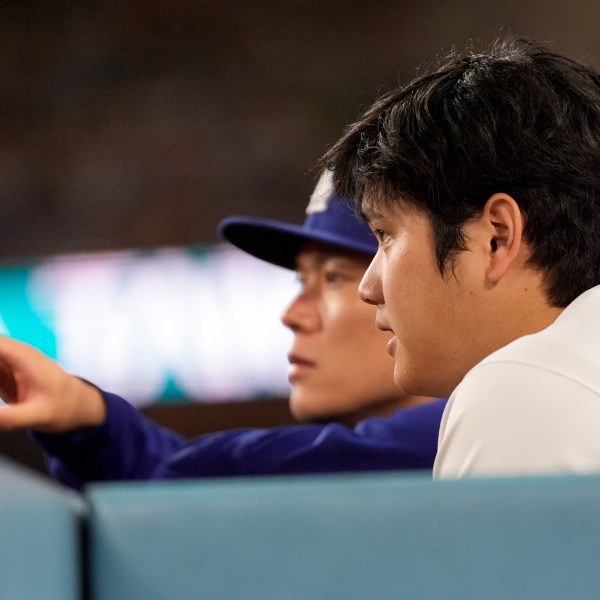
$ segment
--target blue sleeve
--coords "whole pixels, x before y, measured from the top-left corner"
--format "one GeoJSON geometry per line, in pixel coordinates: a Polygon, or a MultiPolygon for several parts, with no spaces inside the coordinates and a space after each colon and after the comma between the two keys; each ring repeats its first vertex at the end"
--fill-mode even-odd
{"type": "Polygon", "coordinates": [[[399,411],[389,418],[373,418],[362,421],[353,429],[340,424],[286,426],[270,429],[243,429],[202,436],[183,445],[162,463],[151,476],[155,479],[248,475],[295,474],[397,470],[432,470],[437,448],[439,425],[447,399],[440,399],[427,404],[399,411]]]}
{"type": "Polygon", "coordinates": [[[149,479],[160,463],[185,443],[185,438],[158,425],[144,416],[133,406],[118,396],[102,392],[108,409],[105,422],[99,426],[59,435],[30,432],[32,439],[45,452],[49,473],[57,480],[75,489],[81,489],[87,482],[113,480],[142,480],[149,479]]]}
{"type": "Polygon", "coordinates": [[[287,426],[269,429],[240,429],[204,435],[190,441],[155,424],[118,396],[104,394],[108,409],[106,422],[101,426],[61,435],[32,433],[33,438],[46,454],[51,475],[67,485],[80,490],[87,482],[107,480],[139,480],[251,475],[299,474],[396,470],[431,470],[437,449],[438,430],[446,400],[442,399],[420,406],[398,411],[389,418],[372,418],[363,421],[353,428],[337,423],[287,426]]]}

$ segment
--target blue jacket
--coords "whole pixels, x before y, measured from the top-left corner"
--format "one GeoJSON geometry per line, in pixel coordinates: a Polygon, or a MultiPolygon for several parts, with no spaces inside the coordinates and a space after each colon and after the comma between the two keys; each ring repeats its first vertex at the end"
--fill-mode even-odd
{"type": "Polygon", "coordinates": [[[32,437],[46,454],[49,470],[54,478],[75,489],[80,489],[88,482],[112,480],[150,480],[201,477],[349,472],[415,469],[431,470],[437,449],[438,431],[446,399],[398,411],[389,418],[372,418],[364,420],[352,428],[338,423],[295,425],[264,429],[240,429],[208,434],[189,440],[154,423],[123,399],[113,394],[104,393],[108,409],[106,421],[100,426],[58,435],[32,432],[32,437]]]}

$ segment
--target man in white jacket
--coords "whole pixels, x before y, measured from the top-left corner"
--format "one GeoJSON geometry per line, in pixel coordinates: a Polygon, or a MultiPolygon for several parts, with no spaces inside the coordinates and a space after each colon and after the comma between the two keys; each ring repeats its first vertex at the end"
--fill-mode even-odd
{"type": "Polygon", "coordinates": [[[506,40],[481,53],[451,54],[433,71],[379,99],[324,157],[324,163],[333,171],[337,191],[355,197],[379,241],[379,249],[359,287],[363,300],[377,306],[377,326],[394,334],[387,349],[395,358],[395,382],[409,393],[451,396],[442,421],[434,473],[440,479],[478,475],[584,472],[600,471],[600,194],[600,75],[594,70],[528,41],[506,40]]]}

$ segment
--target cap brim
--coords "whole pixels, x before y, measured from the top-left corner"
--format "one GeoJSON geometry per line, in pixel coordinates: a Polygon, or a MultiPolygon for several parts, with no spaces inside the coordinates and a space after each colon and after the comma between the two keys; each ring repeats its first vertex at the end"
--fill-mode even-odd
{"type": "Polygon", "coordinates": [[[294,225],[266,219],[258,219],[241,216],[232,216],[221,221],[218,226],[218,232],[225,239],[240,249],[255,257],[275,265],[290,269],[295,269],[297,255],[304,243],[311,241],[324,243],[336,247],[373,255],[374,251],[372,244],[337,235],[330,232],[306,229],[299,225],[294,225]]]}

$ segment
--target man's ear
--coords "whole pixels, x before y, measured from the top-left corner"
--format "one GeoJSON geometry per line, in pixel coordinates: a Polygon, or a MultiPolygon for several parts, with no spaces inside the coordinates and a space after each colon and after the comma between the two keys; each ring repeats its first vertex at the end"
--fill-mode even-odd
{"type": "Polygon", "coordinates": [[[484,221],[488,224],[490,233],[489,240],[489,261],[486,273],[488,280],[492,283],[498,283],[514,263],[518,256],[523,244],[523,218],[518,204],[510,195],[502,193],[496,193],[489,198],[484,207],[483,214],[484,221]]]}

